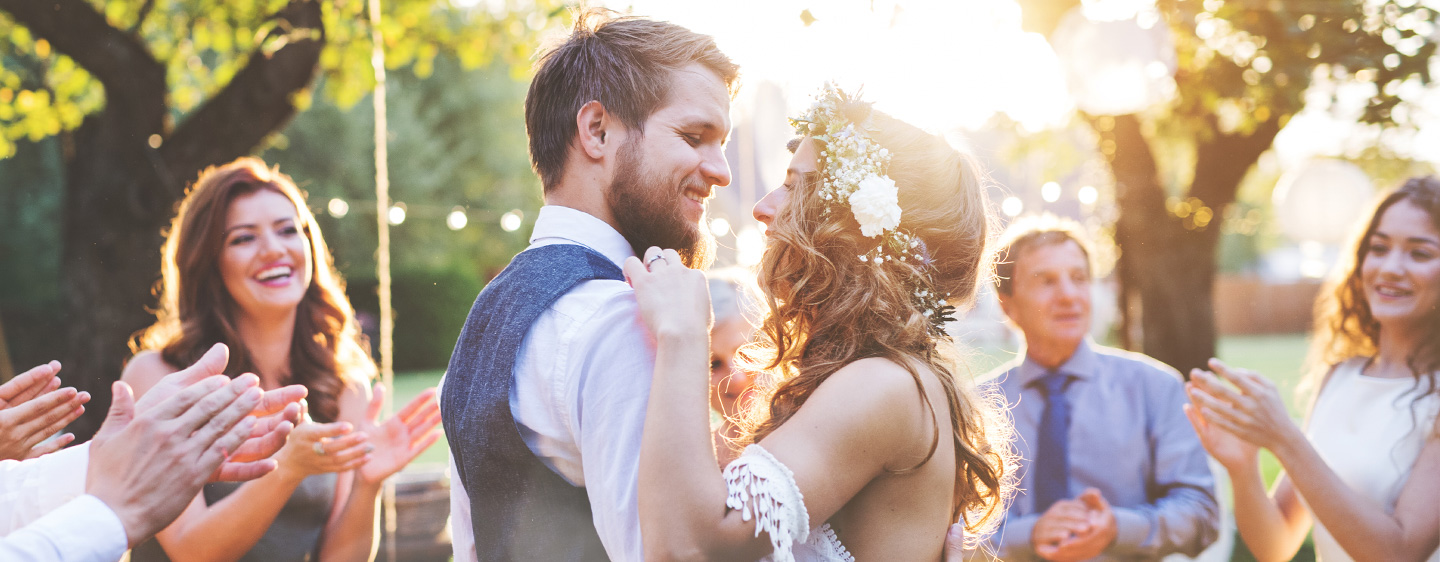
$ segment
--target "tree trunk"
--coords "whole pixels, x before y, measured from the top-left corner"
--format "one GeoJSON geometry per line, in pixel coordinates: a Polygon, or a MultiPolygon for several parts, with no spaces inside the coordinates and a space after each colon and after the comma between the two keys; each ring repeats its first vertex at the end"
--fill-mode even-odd
{"type": "Polygon", "coordinates": [[[181,186],[164,183],[146,155],[145,139],[134,139],[120,129],[113,103],[102,114],[89,118],[76,133],[73,153],[66,155],[67,186],[63,230],[63,254],[61,272],[66,321],[65,381],[93,395],[85,415],[71,427],[80,439],[88,438],[104,419],[110,400],[110,383],[117,379],[129,352],[127,343],[131,335],[154,320],[145,308],[153,303],[150,290],[160,271],[161,232],[175,198],[162,196],[168,192],[178,194],[181,186]]]}
{"type": "Polygon", "coordinates": [[[1088,118],[1098,135],[1116,182],[1116,202],[1120,211],[1115,227],[1115,241],[1120,253],[1117,274],[1119,278],[1123,334],[1138,335],[1139,341],[1126,341],[1127,345],[1187,373],[1191,368],[1202,368],[1217,352],[1213,294],[1220,226],[1225,210],[1234,200],[1242,179],[1280,130],[1276,119],[1260,123],[1253,132],[1231,135],[1216,133],[1198,144],[1194,180],[1180,202],[1189,206],[1178,213],[1169,207],[1152,152],[1136,115],[1088,118]],[[1201,219],[1197,212],[1203,209],[1209,218],[1201,219]]]}
{"type": "Polygon", "coordinates": [[[135,34],[115,28],[85,0],[0,0],[0,8],[90,72],[103,85],[107,104],[100,113],[87,117],[64,152],[66,180],[61,271],[66,332],[65,381],[93,394],[85,415],[70,428],[81,441],[90,437],[103,420],[109,406],[111,382],[117,379],[129,354],[127,343],[133,333],[151,323],[152,289],[160,270],[161,233],[185,187],[202,169],[246,155],[296,114],[291,96],[311,85],[325,40],[320,3],[315,0],[292,0],[274,16],[272,52],[260,47],[229,83],[171,133],[166,123],[168,87],[164,68],[135,34]]]}

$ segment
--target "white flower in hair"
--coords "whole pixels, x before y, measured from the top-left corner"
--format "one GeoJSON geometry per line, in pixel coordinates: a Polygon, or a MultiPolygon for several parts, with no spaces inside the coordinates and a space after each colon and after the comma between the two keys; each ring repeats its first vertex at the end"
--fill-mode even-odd
{"type": "Polygon", "coordinates": [[[855,218],[859,224],[863,235],[869,237],[875,237],[899,226],[902,211],[898,204],[898,189],[894,181],[887,176],[872,174],[858,181],[857,188],[849,197],[848,201],[855,218]]]}

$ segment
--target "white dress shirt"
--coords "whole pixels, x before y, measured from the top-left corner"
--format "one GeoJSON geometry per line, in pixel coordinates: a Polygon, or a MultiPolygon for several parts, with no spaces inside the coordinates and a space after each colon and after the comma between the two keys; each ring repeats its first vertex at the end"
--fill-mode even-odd
{"type": "Polygon", "coordinates": [[[85,444],[34,459],[0,461],[0,538],[0,560],[23,562],[115,562],[127,550],[128,538],[120,520],[112,510],[97,498],[84,493],[89,445],[85,444]]]}
{"type": "MultiPolygon", "coordinates": [[[[649,390],[654,366],[655,344],[640,317],[633,291],[625,281],[591,280],[579,284],[542,313],[530,329],[518,353],[509,403],[522,439],[543,463],[569,482],[585,488],[591,504],[594,525],[610,559],[619,561],[642,560],[642,546],[638,518],[638,461],[649,390]]],[[[529,248],[558,244],[581,244],[609,258],[618,266],[635,254],[626,239],[608,224],[584,212],[561,206],[544,206],[538,214],[529,248]]],[[[451,482],[452,540],[456,562],[476,560],[468,494],[458,478],[451,482]]],[[[452,454],[450,461],[452,474],[457,474],[452,454]]]]}

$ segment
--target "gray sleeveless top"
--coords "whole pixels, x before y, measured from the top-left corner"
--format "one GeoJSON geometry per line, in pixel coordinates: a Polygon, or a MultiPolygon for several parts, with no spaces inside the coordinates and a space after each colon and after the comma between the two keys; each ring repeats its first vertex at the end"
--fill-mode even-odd
{"type": "MultiPolygon", "coordinates": [[[[307,562],[318,560],[321,533],[331,513],[336,485],[336,473],[326,473],[305,478],[286,503],[259,541],[238,560],[242,562],[307,562]]],[[[157,540],[152,538],[137,546],[131,553],[131,562],[171,562],[157,540]]],[[[209,483],[204,487],[203,494],[207,505],[213,505],[240,487],[241,483],[209,483]]],[[[245,525],[246,521],[234,521],[234,525],[245,525]]]]}

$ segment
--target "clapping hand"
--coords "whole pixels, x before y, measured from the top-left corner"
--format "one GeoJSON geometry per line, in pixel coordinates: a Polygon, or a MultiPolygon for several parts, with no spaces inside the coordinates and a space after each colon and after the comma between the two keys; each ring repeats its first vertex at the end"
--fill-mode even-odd
{"type": "Polygon", "coordinates": [[[1084,560],[1096,557],[1113,543],[1118,533],[1117,523],[1112,508],[1096,488],[1087,488],[1077,499],[1057,501],[1037,522],[1032,534],[1032,540],[1037,554],[1045,559],[1060,562],[1084,560]]]}
{"type": "Polygon", "coordinates": [[[300,417],[302,410],[301,402],[309,391],[302,385],[292,385],[265,392],[262,396],[261,402],[250,415],[256,418],[255,426],[248,439],[237,448],[211,477],[209,481],[247,481],[264,476],[278,467],[278,462],[270,458],[282,449],[300,417]]]}
{"type": "Polygon", "coordinates": [[[60,431],[84,412],[83,405],[90,400],[89,392],[78,392],[73,387],[59,388],[60,381],[57,375],[61,367],[57,361],[35,367],[17,376],[0,386],[0,460],[18,460],[35,457],[58,450],[73,441],[73,434],[65,434],[55,439],[46,441],[48,437],[60,431]]]}
{"type": "Polygon", "coordinates": [[[122,520],[131,548],[173,521],[232,452],[237,450],[254,429],[257,420],[249,415],[260,403],[263,393],[258,389],[259,379],[253,375],[243,375],[232,380],[222,374],[227,361],[227,348],[217,344],[190,368],[166,377],[196,381],[165,398],[152,398],[153,392],[137,403],[128,384],[118,381],[112,385],[114,396],[108,417],[90,444],[85,491],[99,498],[122,520]]]}
{"type": "MultiPolygon", "coordinates": [[[[427,448],[437,441],[441,435],[440,425],[441,421],[435,388],[423,392],[404,407],[394,416],[374,428],[370,442],[375,447],[370,459],[360,467],[359,476],[364,482],[373,484],[381,481],[400,470],[427,448]]],[[[376,385],[368,411],[368,418],[373,422],[378,421],[387,391],[383,385],[376,385]]]]}
{"type": "Polygon", "coordinates": [[[1207,452],[1229,471],[1234,472],[1242,470],[1253,469],[1258,461],[1259,447],[1216,425],[1210,423],[1198,405],[1208,396],[1201,388],[1202,381],[1207,380],[1214,381],[1214,375],[1203,370],[1195,369],[1191,371],[1191,382],[1186,383],[1186,390],[1192,402],[1183,405],[1184,412],[1207,452]]]}
{"type": "MultiPolygon", "coordinates": [[[[1194,409],[1198,407],[1201,420],[1208,426],[1214,426],[1254,446],[1267,448],[1273,451],[1305,438],[1290,416],[1274,383],[1254,371],[1229,367],[1217,359],[1211,359],[1209,365],[1215,372],[1194,371],[1187,388],[1194,409]],[[1229,381],[1233,387],[1227,385],[1222,381],[1229,381]]],[[[1236,462],[1254,462],[1242,457],[1251,453],[1232,443],[1224,443],[1222,437],[1212,431],[1211,436],[1221,438],[1215,442],[1235,450],[1221,450],[1236,462]]],[[[1217,460],[1227,461],[1217,455],[1217,460]]]]}

